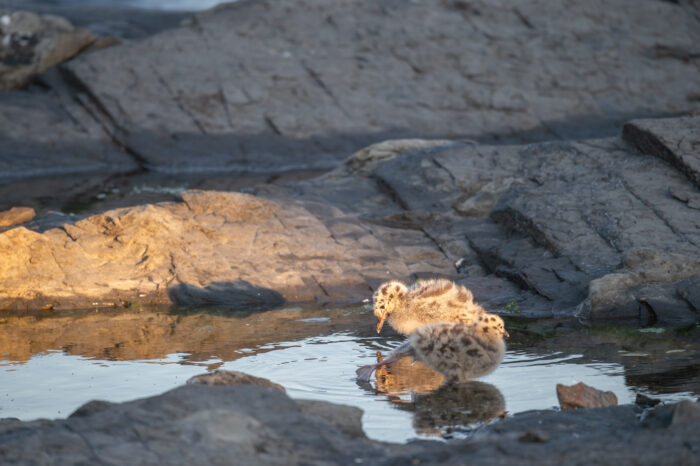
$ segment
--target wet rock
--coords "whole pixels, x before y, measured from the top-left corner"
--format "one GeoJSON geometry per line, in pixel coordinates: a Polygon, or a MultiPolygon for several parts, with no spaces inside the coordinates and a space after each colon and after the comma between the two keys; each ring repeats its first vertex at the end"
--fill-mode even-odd
{"type": "Polygon", "coordinates": [[[0,212],[0,227],[7,227],[16,225],[27,222],[33,219],[35,215],[34,209],[29,207],[12,207],[11,209],[6,211],[0,212]]]}
{"type": "Polygon", "coordinates": [[[556,389],[560,405],[563,410],[586,408],[594,408],[610,406],[617,406],[617,398],[615,394],[609,391],[605,392],[586,385],[582,381],[577,384],[572,386],[566,386],[561,384],[557,384],[556,389]]]}
{"type": "Polygon", "coordinates": [[[684,173],[696,186],[700,188],[700,156],[697,149],[700,144],[700,115],[677,118],[634,120],[625,125],[623,131],[624,138],[633,144],[644,153],[654,155],[666,161],[684,173]]]}
{"type": "Polygon", "coordinates": [[[186,384],[217,385],[235,386],[238,385],[252,385],[262,387],[270,387],[285,393],[284,387],[267,379],[253,376],[242,372],[237,371],[215,370],[215,371],[195,376],[188,380],[186,384]]]}
{"type": "Polygon", "coordinates": [[[0,89],[10,89],[24,86],[32,76],[42,73],[49,68],[73,57],[88,47],[96,41],[96,36],[88,30],[74,28],[66,19],[57,16],[49,15],[40,15],[27,11],[0,11],[0,89]]]}
{"type": "Polygon", "coordinates": [[[671,421],[671,426],[675,426],[690,423],[696,423],[700,422],[700,405],[696,402],[685,400],[676,404],[673,410],[673,413],[671,421]]]}

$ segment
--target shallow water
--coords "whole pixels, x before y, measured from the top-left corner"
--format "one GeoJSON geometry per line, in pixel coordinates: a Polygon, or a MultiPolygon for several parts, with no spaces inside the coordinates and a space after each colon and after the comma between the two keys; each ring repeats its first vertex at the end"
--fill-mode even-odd
{"type": "MultiPolygon", "coordinates": [[[[369,384],[359,387],[355,380],[355,368],[376,361],[378,350],[384,356],[401,343],[400,335],[377,336],[373,330],[375,321],[366,305],[343,308],[289,308],[254,314],[232,314],[218,310],[185,313],[162,310],[82,311],[0,317],[0,416],[24,419],[64,417],[89,400],[123,401],[158,394],[185,382],[191,376],[218,368],[239,370],[280,383],[291,397],[322,400],[353,405],[364,410],[363,423],[366,433],[373,439],[393,441],[461,434],[504,413],[557,407],[555,384],[573,384],[581,381],[600,389],[613,391],[621,403],[633,402],[637,392],[672,400],[696,396],[697,374],[691,370],[681,374],[679,379],[665,384],[648,374],[646,379],[660,383],[635,384],[631,375],[637,366],[624,367],[628,361],[650,358],[630,351],[629,338],[610,354],[622,355],[611,363],[584,356],[568,348],[566,352],[543,349],[518,335],[526,332],[512,330],[512,343],[501,366],[493,373],[475,382],[455,387],[441,387],[442,376],[406,358],[378,371],[369,384]]],[[[695,346],[662,351],[683,367],[694,368],[695,346]]]]}

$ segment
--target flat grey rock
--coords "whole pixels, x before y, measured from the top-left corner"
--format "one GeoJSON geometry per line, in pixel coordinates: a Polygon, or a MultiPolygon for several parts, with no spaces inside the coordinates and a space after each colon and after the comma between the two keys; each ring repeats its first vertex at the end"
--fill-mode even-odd
{"type": "Polygon", "coordinates": [[[237,2],[195,15],[181,27],[167,30],[146,39],[80,57],[63,67],[96,103],[102,118],[110,119],[120,142],[144,159],[149,169],[165,171],[229,170],[261,157],[255,166],[329,166],[368,143],[399,137],[479,137],[483,139],[527,140],[614,134],[629,115],[655,115],[699,110],[694,83],[684,77],[699,74],[698,62],[664,52],[667,46],[693,54],[700,37],[696,24],[683,8],[664,2],[647,2],[630,11],[622,1],[580,4],[572,0],[546,6],[531,0],[515,8],[507,1],[470,3],[439,1],[409,3],[357,0],[323,5],[301,0],[288,5],[263,1],[237,2]]]}
{"type": "Polygon", "coordinates": [[[700,189],[700,115],[679,118],[634,120],[626,124],[623,130],[623,134],[626,139],[644,153],[656,156],[670,163],[686,175],[700,189]]]}

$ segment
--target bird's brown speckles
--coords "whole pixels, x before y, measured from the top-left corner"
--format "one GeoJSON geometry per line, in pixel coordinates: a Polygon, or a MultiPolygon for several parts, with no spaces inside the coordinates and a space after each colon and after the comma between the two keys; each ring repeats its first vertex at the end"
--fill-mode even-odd
{"type": "Polygon", "coordinates": [[[496,369],[502,360],[505,352],[503,337],[506,333],[504,327],[502,332],[497,331],[503,326],[503,321],[497,316],[486,314],[479,317],[473,325],[466,325],[460,322],[435,322],[419,327],[409,335],[408,342],[381,363],[362,367],[358,371],[358,379],[367,380],[374,369],[387,361],[394,361],[406,355],[411,355],[433,369],[443,374],[446,381],[465,382],[487,374],[496,369]],[[496,330],[490,332],[486,329],[496,330]]]}

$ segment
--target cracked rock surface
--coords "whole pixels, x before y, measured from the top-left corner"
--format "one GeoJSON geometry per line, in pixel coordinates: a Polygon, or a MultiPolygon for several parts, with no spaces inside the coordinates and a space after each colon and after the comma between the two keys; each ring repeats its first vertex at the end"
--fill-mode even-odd
{"type": "Polygon", "coordinates": [[[277,307],[285,299],[294,301],[353,300],[366,295],[391,272],[408,275],[412,266],[442,271],[450,266],[436,246],[425,243],[423,236],[382,227],[372,228],[330,206],[306,201],[270,201],[245,194],[210,192],[185,192],[182,202],[147,205],[110,211],[39,233],[22,226],[0,233],[0,254],[7,259],[0,273],[0,309],[16,309],[45,307],[58,308],[96,306],[117,306],[134,301],[194,306],[206,304],[261,308],[277,307]]]}
{"type": "MultiPolygon", "coordinates": [[[[420,2],[346,0],[327,4],[302,0],[284,4],[262,0],[238,2],[192,16],[184,25],[81,56],[61,66],[61,76],[41,76],[44,92],[28,93],[18,105],[46,108],[42,113],[14,114],[11,136],[0,154],[3,177],[124,170],[119,160],[127,156],[139,169],[168,173],[213,173],[242,170],[279,171],[294,168],[330,168],[349,154],[368,144],[396,137],[477,137],[484,141],[526,141],[616,134],[618,126],[632,117],[675,114],[700,110],[698,81],[686,78],[700,74],[698,20],[683,3],[645,1],[630,9],[624,0],[586,2],[529,0],[514,7],[511,2],[435,0],[420,2]],[[31,151],[52,158],[30,171],[22,142],[37,134],[47,134],[31,151]],[[67,140],[79,146],[76,157],[63,151],[43,150],[67,140]],[[53,124],[55,112],[69,113],[57,131],[53,124]]],[[[0,114],[12,113],[14,103],[0,99],[0,114]]]]}

